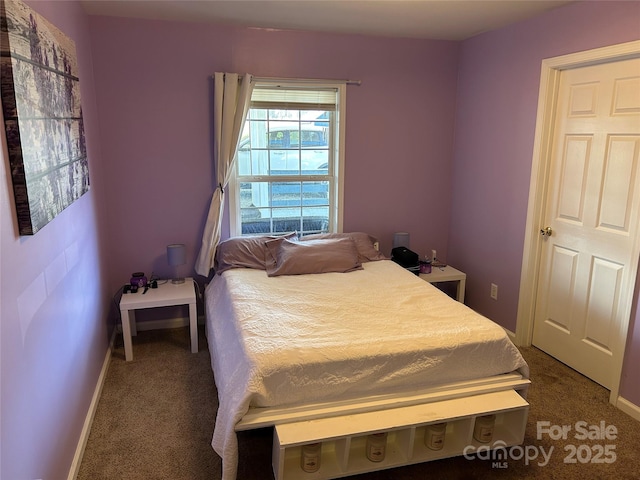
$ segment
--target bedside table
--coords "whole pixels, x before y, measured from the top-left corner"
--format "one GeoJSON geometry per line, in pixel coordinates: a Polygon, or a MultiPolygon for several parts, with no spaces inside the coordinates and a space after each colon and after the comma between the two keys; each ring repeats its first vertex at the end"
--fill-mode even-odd
{"type": "Polygon", "coordinates": [[[456,300],[464,304],[464,299],[466,283],[466,274],[448,265],[444,267],[432,267],[431,273],[427,274],[420,274],[419,277],[428,282],[433,283],[453,281],[457,282],[457,289],[456,300]]]}
{"type": "Polygon", "coordinates": [[[181,305],[188,305],[191,343],[191,353],[198,353],[197,314],[196,297],[192,278],[185,278],[185,282],[181,284],[172,284],[170,280],[154,289],[150,288],[143,294],[144,289],[139,289],[137,293],[123,293],[119,304],[121,313],[125,356],[125,360],[130,362],[133,358],[132,343],[132,336],[137,334],[135,319],[135,310],[142,309],[181,305]]]}

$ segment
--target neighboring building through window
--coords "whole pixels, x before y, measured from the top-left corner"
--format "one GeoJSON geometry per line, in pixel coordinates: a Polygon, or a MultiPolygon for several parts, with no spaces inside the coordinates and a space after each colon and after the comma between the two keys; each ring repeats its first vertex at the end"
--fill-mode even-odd
{"type": "Polygon", "coordinates": [[[325,85],[291,81],[259,82],[254,87],[250,107],[237,152],[235,176],[230,183],[231,235],[278,234],[294,231],[304,234],[342,231],[342,181],[344,166],[343,151],[344,133],[340,130],[344,123],[344,85],[333,84],[325,85]]]}

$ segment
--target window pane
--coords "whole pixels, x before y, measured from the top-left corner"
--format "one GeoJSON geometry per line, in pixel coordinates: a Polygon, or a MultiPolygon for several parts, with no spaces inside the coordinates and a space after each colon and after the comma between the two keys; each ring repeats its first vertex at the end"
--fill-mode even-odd
{"type": "Polygon", "coordinates": [[[336,88],[304,89],[304,95],[298,95],[303,91],[294,88],[295,102],[280,97],[291,92],[275,86],[271,88],[266,87],[258,94],[255,89],[237,153],[237,172],[240,188],[240,210],[233,218],[240,218],[240,234],[289,232],[295,230],[301,233],[326,232],[335,227],[333,199],[328,193],[336,191],[337,185],[336,169],[333,162],[337,146],[330,144],[336,140],[335,122],[337,99],[336,88]],[[317,93],[327,96],[323,103],[314,102],[308,103],[308,95],[317,93]]]}
{"type": "Polygon", "coordinates": [[[309,233],[319,231],[328,231],[329,219],[329,200],[328,196],[329,186],[329,181],[275,182],[241,182],[241,221],[243,234],[277,232],[286,232],[296,230],[302,233],[309,233]]]}
{"type": "Polygon", "coordinates": [[[300,154],[299,150],[270,150],[270,168],[269,175],[285,175],[300,174],[300,154]]]}
{"type": "Polygon", "coordinates": [[[268,120],[293,120],[297,121],[300,117],[298,110],[276,109],[268,109],[268,120]]]}
{"type": "Polygon", "coordinates": [[[299,231],[301,234],[324,233],[328,231],[329,219],[329,207],[305,207],[303,210],[302,221],[303,219],[303,227],[299,231]]]}
{"type": "Polygon", "coordinates": [[[262,216],[258,209],[266,209],[270,206],[269,195],[269,182],[240,182],[240,201],[241,215],[243,218],[248,217],[253,218],[262,216]]]}
{"type": "Polygon", "coordinates": [[[267,111],[269,118],[291,116],[291,111],[280,110],[250,109],[250,118],[246,123],[238,149],[238,174],[243,175],[312,175],[328,173],[328,165],[330,161],[327,120],[331,112],[305,111],[296,113],[303,117],[313,115],[309,120],[321,118],[317,121],[255,120],[256,117],[264,117],[267,111]]]}
{"type": "MultiPolygon", "coordinates": [[[[301,206],[302,201],[301,188],[301,182],[277,182],[272,184],[272,207],[280,207],[301,206]]],[[[293,211],[288,216],[299,214],[299,211],[293,211]]],[[[280,214],[281,217],[286,215],[280,214]]]]}
{"type": "Polygon", "coordinates": [[[318,205],[329,206],[329,201],[328,195],[329,187],[329,181],[320,181],[316,182],[302,182],[302,206],[314,206],[318,205]]]}

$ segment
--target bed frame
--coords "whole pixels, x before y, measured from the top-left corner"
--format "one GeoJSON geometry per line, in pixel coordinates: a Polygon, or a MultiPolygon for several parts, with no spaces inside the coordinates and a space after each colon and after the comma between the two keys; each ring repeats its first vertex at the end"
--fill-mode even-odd
{"type": "Polygon", "coordinates": [[[526,397],[530,381],[517,372],[434,387],[405,394],[376,395],[349,401],[319,403],[290,407],[252,407],[236,426],[236,432],[274,426],[272,465],[276,480],[315,479],[335,478],[460,455],[473,453],[476,449],[502,448],[523,443],[528,411],[526,397]],[[386,456],[381,462],[372,462],[366,456],[365,450],[368,434],[387,432],[386,456]],[[301,469],[302,445],[321,442],[320,467],[317,472],[307,473],[301,469]],[[476,418],[495,414],[495,425],[491,443],[480,443],[473,436],[476,418]],[[447,423],[443,448],[433,451],[425,445],[425,433],[429,424],[447,423]]]}
{"type": "MultiPolygon", "coordinates": [[[[462,455],[471,455],[479,449],[497,449],[522,444],[528,416],[528,404],[526,400],[530,380],[517,371],[511,373],[459,382],[402,393],[370,396],[334,402],[323,402],[283,407],[252,407],[235,426],[236,432],[268,427],[274,427],[272,457],[273,472],[276,480],[317,480],[337,478],[462,455]],[[378,462],[369,461],[366,454],[367,436],[377,433],[387,433],[384,459],[378,462]],[[301,468],[303,445],[321,443],[319,469],[311,474],[301,468]],[[490,442],[479,442],[474,438],[475,420],[488,415],[496,415],[490,442]],[[426,436],[429,425],[446,423],[443,448],[436,450],[429,449],[426,436]]],[[[379,242],[374,242],[374,248],[379,251],[379,242]]]]}

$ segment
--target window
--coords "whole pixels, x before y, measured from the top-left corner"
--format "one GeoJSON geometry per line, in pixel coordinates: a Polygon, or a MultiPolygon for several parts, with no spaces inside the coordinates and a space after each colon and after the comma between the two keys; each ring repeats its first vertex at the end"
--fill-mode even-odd
{"type": "Polygon", "coordinates": [[[231,234],[235,235],[276,234],[294,231],[304,234],[341,231],[341,222],[343,154],[343,133],[340,127],[344,125],[344,86],[336,84],[326,85],[312,85],[308,82],[280,81],[276,83],[260,82],[254,86],[250,107],[237,152],[235,176],[230,183],[231,234]]]}

